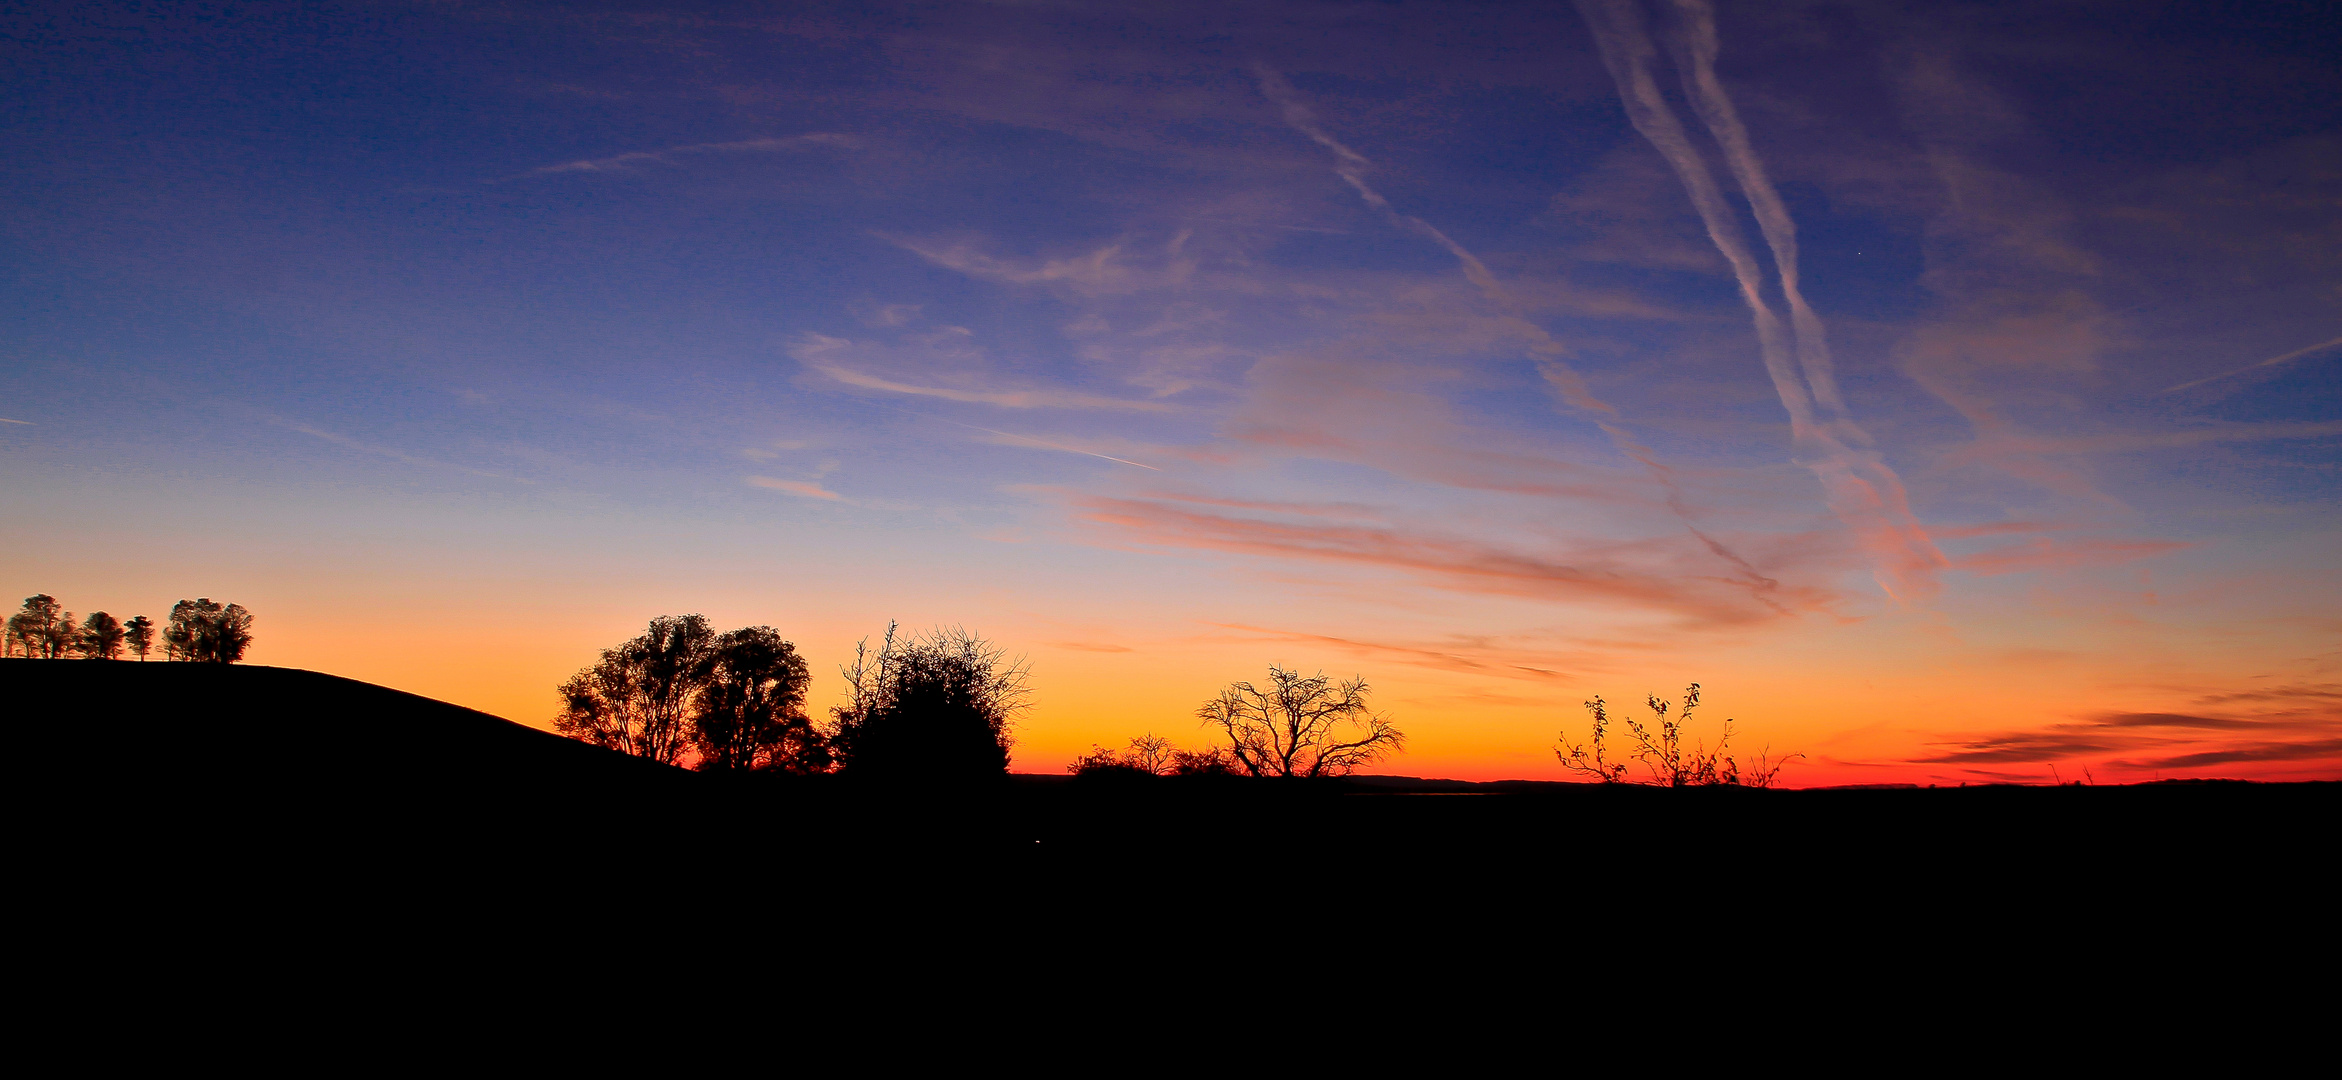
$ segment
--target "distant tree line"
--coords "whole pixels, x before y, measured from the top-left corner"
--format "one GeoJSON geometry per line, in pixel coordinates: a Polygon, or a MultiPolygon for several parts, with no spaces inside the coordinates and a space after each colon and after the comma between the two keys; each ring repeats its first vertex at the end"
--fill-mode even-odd
{"type": "MultiPolygon", "coordinates": [[[[602,652],[600,660],[561,685],[558,730],[575,738],[660,762],[719,772],[829,773],[933,781],[1006,774],[1016,718],[1029,704],[1029,665],[978,635],[954,626],[906,637],[891,623],[875,649],[866,637],[841,670],[849,698],[818,722],[805,709],[810,668],[792,644],[767,625],[717,633],[703,615],[653,618],[642,635],[602,652]]],[[[1115,750],[1097,746],[1067,767],[1076,778],[1093,781],[1209,777],[1303,779],[1345,776],[1403,750],[1407,739],[1390,716],[1374,711],[1362,676],[1340,681],[1271,663],[1266,682],[1234,681],[1194,712],[1212,739],[1191,751],[1149,731],[1115,750]]],[[[1580,746],[1564,730],[1555,753],[1564,767],[1605,784],[1642,783],[1629,776],[1630,763],[1642,765],[1652,785],[1770,787],[1794,755],[1743,762],[1728,750],[1735,722],[1727,719],[1713,749],[1688,733],[1702,690],[1695,682],[1678,707],[1651,694],[1652,722],[1624,721],[1633,747],[1616,752],[1608,704],[1598,696],[1585,703],[1592,717],[1590,741],[1580,746]]]]}
{"type": "MultiPolygon", "coordinates": [[[[0,641],[0,657],[120,659],[126,651],[144,661],[157,643],[157,627],[143,614],[123,622],[105,611],[95,612],[77,624],[72,613],[47,593],[26,598],[21,609],[9,618],[0,641]]],[[[244,606],[203,599],[177,601],[160,635],[165,660],[231,663],[240,662],[253,641],[253,616],[244,606]]]]}

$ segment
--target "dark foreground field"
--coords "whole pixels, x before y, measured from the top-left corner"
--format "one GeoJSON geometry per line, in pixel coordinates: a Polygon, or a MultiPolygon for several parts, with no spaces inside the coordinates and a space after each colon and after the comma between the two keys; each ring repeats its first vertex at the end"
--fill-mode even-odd
{"type": "Polygon", "coordinates": [[[1325,783],[1144,781],[1098,782],[1035,775],[948,789],[896,789],[829,778],[727,778],[694,774],[625,757],[445,703],[313,672],[262,667],[0,659],[0,694],[15,719],[14,787],[36,809],[34,835],[80,857],[176,868],[160,874],[386,868],[494,876],[601,868],[649,880],[932,880],[933,889],[994,875],[1060,882],[1066,889],[1196,889],[1207,883],[1301,881],[1359,890],[1359,903],[1454,890],[1516,899],[1565,893],[1580,900],[1625,888],[1682,888],[1729,896],[1770,885],[1819,886],[1890,905],[1901,892],[1962,882],[2002,897],[2044,896],[2078,880],[2135,899],[2244,883],[2284,889],[2330,858],[2337,785],[2212,782],[2109,787],[1765,791],[1660,789],[1518,782],[1483,784],[1377,778],[1325,783]]]}

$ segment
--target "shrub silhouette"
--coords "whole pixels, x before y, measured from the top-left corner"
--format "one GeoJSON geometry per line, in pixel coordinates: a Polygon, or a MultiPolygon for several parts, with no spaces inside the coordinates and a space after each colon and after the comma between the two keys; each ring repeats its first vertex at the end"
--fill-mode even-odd
{"type": "Polygon", "coordinates": [[[1077,759],[1067,770],[1077,776],[1100,778],[1127,777],[1150,777],[1176,774],[1179,761],[1193,755],[1177,750],[1170,740],[1150,732],[1132,739],[1122,751],[1110,750],[1093,745],[1091,753],[1077,759]]]}
{"type": "MultiPolygon", "coordinates": [[[[1794,754],[1778,760],[1761,753],[1753,767],[1745,768],[1727,751],[1734,721],[1726,719],[1713,751],[1700,742],[1685,746],[1686,730],[1700,701],[1700,683],[1688,686],[1679,710],[1655,695],[1646,695],[1646,705],[1654,715],[1651,727],[1629,717],[1625,722],[1636,744],[1629,755],[1644,765],[1653,785],[1669,787],[1720,786],[1770,787],[1788,762],[1804,755],[1794,754]]],[[[1576,745],[1562,731],[1555,754],[1566,768],[1606,783],[1627,782],[1628,765],[1609,760],[1607,742],[1611,722],[1604,699],[1598,695],[1584,703],[1591,716],[1591,737],[1587,746],[1576,745]]]]}
{"type": "Polygon", "coordinates": [[[875,654],[865,641],[858,643],[854,663],[840,668],[849,685],[850,703],[834,708],[831,744],[841,772],[867,778],[929,782],[948,782],[1003,777],[1007,771],[1014,719],[1027,705],[1029,668],[1024,661],[1007,659],[1002,649],[961,628],[940,628],[916,639],[900,640],[892,623],[875,654]]]}

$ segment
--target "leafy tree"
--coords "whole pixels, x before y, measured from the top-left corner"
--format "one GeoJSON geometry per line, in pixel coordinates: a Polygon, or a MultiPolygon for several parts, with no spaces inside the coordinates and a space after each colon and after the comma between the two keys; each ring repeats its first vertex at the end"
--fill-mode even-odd
{"type": "Polygon", "coordinates": [[[167,660],[222,663],[240,662],[251,643],[253,618],[250,612],[238,604],[221,604],[206,598],[175,602],[163,635],[167,660]]]}
{"type": "Polygon", "coordinates": [[[77,636],[76,648],[86,658],[111,660],[119,657],[125,636],[125,629],[110,613],[99,611],[88,616],[77,636]]]}
{"type": "Polygon", "coordinates": [[[4,640],[6,650],[11,653],[20,650],[28,657],[39,657],[47,626],[58,616],[59,605],[55,598],[46,594],[37,594],[25,599],[20,611],[10,616],[6,623],[4,640]]]}
{"type": "Polygon", "coordinates": [[[1362,677],[1336,684],[1321,674],[1307,677],[1271,664],[1269,688],[1263,690],[1248,682],[1233,683],[1197,710],[1206,726],[1217,726],[1228,735],[1233,763],[1251,776],[1312,777],[1344,775],[1403,748],[1405,736],[1386,717],[1374,714],[1365,702],[1370,690],[1362,677]]]}
{"type": "Polygon", "coordinates": [[[772,627],[758,626],[731,631],[716,638],[698,674],[701,685],[694,717],[694,741],[700,756],[697,768],[712,771],[771,769],[795,773],[824,772],[831,764],[827,741],[803,710],[810,674],[805,660],[772,627]]]}
{"type": "Polygon", "coordinates": [[[694,743],[693,715],[699,689],[712,662],[717,636],[702,615],[655,617],[641,636],[602,652],[600,660],[557,688],[564,707],[556,719],[556,730],[573,738],[669,764],[677,764],[694,743]]]}
{"type": "Polygon", "coordinates": [[[941,628],[914,639],[900,640],[892,623],[879,651],[871,653],[866,640],[858,645],[853,664],[840,668],[849,685],[850,703],[833,709],[832,747],[842,771],[852,775],[934,781],[975,779],[1006,774],[1015,718],[1027,706],[1029,667],[1022,659],[1008,659],[1002,649],[961,628],[941,628]]]}
{"type": "Polygon", "coordinates": [[[37,594],[24,600],[22,609],[7,620],[5,640],[29,657],[61,658],[72,648],[78,633],[71,613],[63,610],[55,598],[46,594],[37,594]]]}
{"type": "Polygon", "coordinates": [[[154,639],[154,625],[151,619],[140,614],[123,624],[124,641],[127,646],[141,661],[145,660],[152,647],[154,639]]]}

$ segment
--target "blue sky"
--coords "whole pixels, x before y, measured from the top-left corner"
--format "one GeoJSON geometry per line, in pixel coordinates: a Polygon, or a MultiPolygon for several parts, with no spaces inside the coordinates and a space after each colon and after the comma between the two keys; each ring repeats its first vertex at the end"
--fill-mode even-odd
{"type": "Polygon", "coordinates": [[[79,606],[167,608],[180,592],[267,596],[258,660],[339,669],[543,723],[551,684],[649,616],[687,609],[783,627],[825,663],[886,620],[967,622],[1035,654],[1042,685],[1020,769],[1181,719],[1213,687],[1272,660],[1366,672],[1425,732],[1405,770],[1524,775],[1585,696],[1738,680],[1748,711],[1842,775],[2044,766],[2077,754],[2138,772],[2212,752],[2259,769],[2334,768],[2336,479],[2342,425],[2342,72],[2317,45],[2342,33],[2322,6],[1598,3],[1571,5],[946,3],[901,5],[38,5],[9,16],[0,403],[8,580],[79,606]],[[1880,678],[1929,703],[1901,726],[1860,719],[1880,678]],[[2153,713],[2220,723],[2107,736],[2109,717],[2153,713]],[[1685,161],[1714,178],[1722,217],[1702,217],[1685,161]],[[1735,235],[1756,275],[1752,310],[1729,261],[1735,235]],[[1635,71],[1649,75],[1656,112],[1632,115],[1635,71]],[[1657,123],[1679,125],[1691,158],[1669,158],[1657,123]]]}

